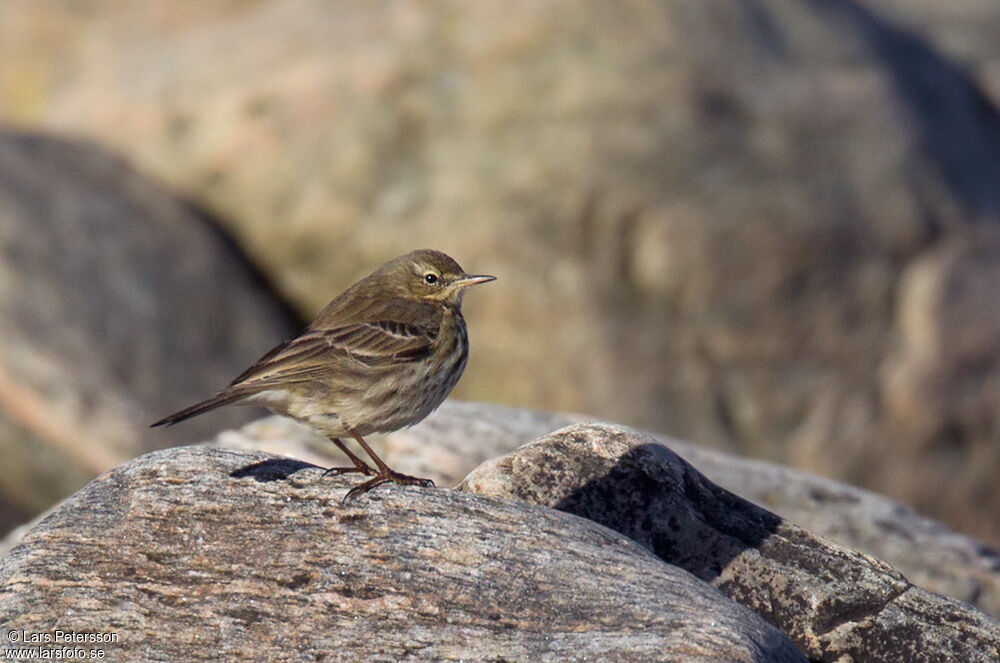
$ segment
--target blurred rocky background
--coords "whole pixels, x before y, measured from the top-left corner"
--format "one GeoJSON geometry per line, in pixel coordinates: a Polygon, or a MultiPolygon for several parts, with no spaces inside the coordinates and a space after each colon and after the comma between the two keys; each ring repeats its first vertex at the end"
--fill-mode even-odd
{"type": "MultiPolygon", "coordinates": [[[[466,303],[474,351],[456,396],[549,410],[572,410],[783,463],[887,493],[966,532],[1000,544],[1000,353],[1000,114],[1000,6],[990,0],[812,0],[465,2],[323,2],[316,0],[141,3],[8,0],[0,4],[0,119],[8,126],[0,169],[0,330],[21,345],[0,348],[1,449],[20,463],[42,456],[27,441],[56,439],[98,468],[112,461],[82,447],[84,411],[118,432],[116,455],[203,438],[222,420],[151,436],[144,424],[218,387],[297,324],[258,272],[306,319],[349,283],[385,259],[421,246],[444,249],[469,270],[498,274],[501,280],[466,303]],[[39,420],[59,430],[24,423],[23,399],[41,408],[39,420]],[[251,262],[243,262],[213,225],[229,233],[251,262]],[[72,141],[24,135],[24,131],[73,136],[72,141]],[[46,144],[24,158],[25,140],[46,144]]],[[[64,474],[54,455],[43,467],[53,482],[64,474]]]]}
{"type": "Polygon", "coordinates": [[[187,443],[247,420],[253,411],[224,410],[182,429],[148,431],[148,424],[162,413],[218,389],[274,339],[294,334],[298,327],[296,316],[284,308],[245,258],[210,225],[204,215],[97,147],[55,138],[0,130],[0,451],[5,469],[0,480],[0,527],[7,530],[77,489],[98,473],[153,448],[187,443]]]}

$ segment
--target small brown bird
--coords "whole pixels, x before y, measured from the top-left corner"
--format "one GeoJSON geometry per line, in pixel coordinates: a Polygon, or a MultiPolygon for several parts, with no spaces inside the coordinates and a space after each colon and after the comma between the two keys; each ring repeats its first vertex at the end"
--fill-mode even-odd
{"type": "Polygon", "coordinates": [[[327,435],[351,460],[355,466],[330,468],[327,473],[360,473],[373,477],[349,490],[345,500],[386,482],[426,486],[434,482],[396,472],[374,453],[362,436],[372,433],[393,431],[419,422],[440,405],[458,381],[468,360],[468,340],[465,322],[460,310],[464,291],[469,286],[494,280],[495,276],[466,274],[453,258],[436,250],[419,250],[391,260],[335,298],[300,336],[278,345],[213,397],[169,416],[151,426],[171,425],[225,404],[263,405],[276,413],[291,417],[327,435]],[[375,470],[353,453],[339,437],[351,435],[375,463],[375,470]]]}

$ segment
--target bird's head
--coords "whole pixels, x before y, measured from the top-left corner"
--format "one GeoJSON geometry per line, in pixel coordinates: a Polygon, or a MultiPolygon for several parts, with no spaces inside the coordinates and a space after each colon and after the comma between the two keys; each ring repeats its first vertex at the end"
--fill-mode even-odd
{"type": "Polygon", "coordinates": [[[382,268],[390,272],[393,283],[401,290],[400,294],[407,298],[447,304],[453,306],[460,306],[465,289],[470,286],[495,280],[496,277],[488,275],[472,275],[465,273],[454,259],[440,251],[425,249],[414,251],[391,261],[382,268]]]}

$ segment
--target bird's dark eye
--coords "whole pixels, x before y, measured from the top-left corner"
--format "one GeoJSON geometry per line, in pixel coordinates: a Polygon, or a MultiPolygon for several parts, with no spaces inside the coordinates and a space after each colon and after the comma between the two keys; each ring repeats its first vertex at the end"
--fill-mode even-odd
{"type": "Polygon", "coordinates": [[[424,277],[425,283],[433,285],[438,281],[438,276],[433,273],[427,273],[424,277]]]}

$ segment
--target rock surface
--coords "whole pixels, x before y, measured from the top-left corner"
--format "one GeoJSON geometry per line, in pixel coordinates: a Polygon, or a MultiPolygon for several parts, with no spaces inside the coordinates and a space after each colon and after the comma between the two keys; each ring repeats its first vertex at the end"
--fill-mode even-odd
{"type": "Polygon", "coordinates": [[[1000,552],[978,540],[955,532],[939,521],[929,518],[898,502],[881,495],[790,468],[748,459],[707,449],[688,443],[658,436],[657,440],[671,448],[715,483],[817,534],[882,559],[904,574],[909,581],[924,589],[972,604],[996,618],[1000,618],[1000,552]]]}
{"type": "MultiPolygon", "coordinates": [[[[974,605],[1000,619],[1000,553],[979,541],[951,531],[946,526],[884,496],[787,467],[752,460],[653,433],[654,439],[670,448],[715,483],[815,533],[888,562],[919,587],[974,605]]],[[[453,486],[480,464],[565,426],[591,420],[583,415],[543,413],[491,404],[447,400],[437,412],[414,427],[371,440],[378,452],[397,470],[433,479],[440,486],[453,486]]],[[[240,430],[221,433],[212,444],[285,454],[325,466],[344,463],[326,439],[285,418],[272,417],[253,422],[240,430]]]]}
{"type": "Polygon", "coordinates": [[[219,4],[180,0],[151,12],[145,3],[23,1],[0,5],[0,118],[99,137],[226,218],[237,236],[305,309],[316,312],[336,290],[384,259],[424,244],[445,248],[465,266],[501,275],[496,288],[467,302],[474,352],[458,395],[548,409],[576,410],[798,466],[887,493],[966,532],[1000,543],[1000,494],[993,470],[999,465],[1000,315],[989,303],[1000,277],[1000,120],[997,112],[999,4],[991,0],[731,0],[702,3],[654,0],[596,0],[355,3],[285,0],[219,4]]]}
{"type": "MultiPolygon", "coordinates": [[[[786,467],[755,461],[667,437],[653,435],[715,483],[811,531],[884,560],[903,573],[911,582],[930,591],[965,601],[1000,619],[1000,554],[974,539],[955,533],[937,521],[925,517],[889,498],[786,467]]],[[[370,440],[392,467],[404,472],[433,479],[439,486],[453,486],[483,461],[505,454],[536,438],[573,423],[590,420],[583,415],[543,413],[491,404],[449,400],[435,413],[415,427],[370,440]]],[[[289,456],[326,467],[344,462],[326,439],[286,418],[268,417],[253,422],[238,430],[223,431],[210,442],[215,445],[254,450],[289,456]]],[[[21,539],[28,526],[19,527],[0,543],[0,557],[21,539]]],[[[192,432],[182,426],[175,429],[178,435],[192,432]]],[[[196,442],[194,436],[181,442],[196,442]]]]}
{"type": "Polygon", "coordinates": [[[320,469],[306,463],[260,454],[202,448],[177,448],[145,455],[98,478],[55,510],[0,561],[0,625],[32,634],[63,631],[117,633],[120,642],[102,645],[107,660],[254,661],[258,660],[473,661],[805,661],[789,640],[753,613],[692,576],[660,561],[637,544],[593,522],[539,507],[445,490],[383,487],[342,506],[348,479],[320,477],[320,469]]]}
{"type": "Polygon", "coordinates": [[[823,539],[711,483],[686,462],[652,438],[619,426],[583,424],[562,429],[475,469],[458,489],[556,508],[602,523],[641,543],[665,561],[685,569],[720,588],[724,593],[761,614],[790,636],[811,659],[827,661],[994,661],[1000,658],[1000,624],[967,605],[917,589],[886,563],[823,539]]]}
{"type": "Polygon", "coordinates": [[[297,323],[232,244],[221,236],[208,217],[100,148],[88,143],[0,130],[0,456],[11,471],[0,473],[0,532],[51,506],[99,473],[150,449],[178,443],[190,436],[207,437],[223,427],[245,421],[253,411],[224,410],[193,422],[185,429],[149,431],[150,422],[210,394],[227,383],[270,346],[293,333],[297,323]]]}

